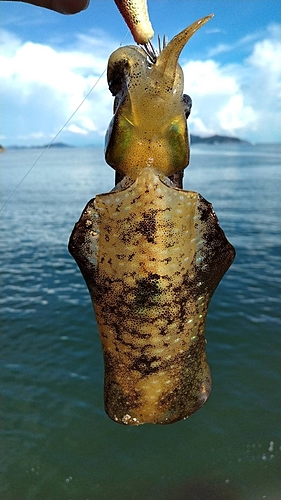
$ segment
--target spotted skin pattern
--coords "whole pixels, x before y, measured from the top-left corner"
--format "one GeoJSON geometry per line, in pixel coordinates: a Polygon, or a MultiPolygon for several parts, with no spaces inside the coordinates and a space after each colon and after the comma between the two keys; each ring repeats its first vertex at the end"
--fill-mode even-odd
{"type": "Polygon", "coordinates": [[[153,66],[142,49],[130,46],[119,49],[109,59],[109,85],[115,97],[115,113],[106,138],[106,158],[109,164],[119,172],[121,179],[110,193],[98,195],[88,203],[70,237],[69,249],[80,268],[90,292],[96,316],[103,350],[105,367],[105,409],[110,418],[121,424],[138,425],[146,423],[167,424],[186,418],[200,408],[207,400],[211,390],[211,376],[206,357],[204,332],[208,305],[216,287],[234,259],[235,251],[224,235],[211,205],[199,193],[181,190],[174,182],[182,178],[182,170],[187,166],[189,155],[186,122],[186,101],[183,97],[183,75],[177,60],[181,49],[193,33],[212,16],[198,21],[175,37],[163,50],[153,66]]]}
{"type": "Polygon", "coordinates": [[[140,44],[144,44],[148,42],[153,38],[154,32],[151,24],[149,18],[147,7],[147,0],[115,0],[115,3],[124,19],[131,32],[136,43],[140,44]]]}
{"type": "Polygon", "coordinates": [[[210,204],[196,192],[184,191],[172,187],[167,178],[161,179],[148,167],[130,187],[98,196],[88,204],[74,230],[70,243],[72,252],[79,245],[79,255],[75,257],[87,283],[92,298],[103,348],[105,364],[105,405],[108,415],[115,421],[132,425],[147,423],[170,423],[185,418],[200,408],[208,398],[211,388],[210,371],[206,360],[204,330],[208,303],[218,283],[231,263],[233,254],[231,245],[227,241],[210,204]]]}

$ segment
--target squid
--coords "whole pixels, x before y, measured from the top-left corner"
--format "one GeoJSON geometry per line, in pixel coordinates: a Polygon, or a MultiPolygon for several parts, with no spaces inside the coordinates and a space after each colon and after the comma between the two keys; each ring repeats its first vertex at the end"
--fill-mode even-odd
{"type": "Polygon", "coordinates": [[[87,204],[70,237],[69,250],[79,266],[89,290],[95,312],[103,351],[105,371],[104,386],[105,410],[111,419],[121,424],[137,426],[144,423],[169,424],[186,418],[198,410],[208,399],[211,389],[211,375],[206,356],[206,342],[204,334],[208,305],[217,286],[234,259],[235,250],[226,238],[210,203],[197,192],[182,190],[183,171],[189,163],[189,149],[187,120],[191,107],[191,99],[183,93],[183,72],[178,62],[181,51],[192,35],[213,16],[206,16],[182,31],[156,53],[152,45],[120,47],[110,56],[107,69],[108,85],[114,97],[114,114],[106,135],[105,146],[105,160],[116,172],[116,185],[111,192],[98,195],[87,204]]]}

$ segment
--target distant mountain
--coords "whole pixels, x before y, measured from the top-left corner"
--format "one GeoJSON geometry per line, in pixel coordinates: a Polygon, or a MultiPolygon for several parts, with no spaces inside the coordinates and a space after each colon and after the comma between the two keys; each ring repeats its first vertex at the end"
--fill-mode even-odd
{"type": "Polygon", "coordinates": [[[205,137],[205,138],[195,135],[191,134],[190,137],[190,143],[193,144],[209,144],[213,145],[218,144],[249,144],[249,142],[235,137],[224,136],[218,135],[214,135],[209,137],[205,137]]]}
{"type": "Polygon", "coordinates": [[[73,148],[74,146],[60,142],[58,142],[56,143],[49,144],[43,145],[23,146],[16,146],[18,145],[9,146],[8,149],[33,149],[60,148],[73,148]]]}
{"type": "Polygon", "coordinates": [[[33,146],[30,148],[37,148],[41,149],[52,148],[71,148],[75,147],[61,142],[57,142],[56,144],[55,142],[49,145],[50,144],[48,144],[41,146],[33,146]]]}

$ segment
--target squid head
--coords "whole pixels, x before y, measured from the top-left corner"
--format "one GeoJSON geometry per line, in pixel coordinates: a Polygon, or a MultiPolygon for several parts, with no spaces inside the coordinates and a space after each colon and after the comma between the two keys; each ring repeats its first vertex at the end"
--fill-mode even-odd
{"type": "Polygon", "coordinates": [[[153,52],[150,60],[145,51],[141,48],[133,46],[123,47],[115,51],[109,59],[107,75],[110,89],[115,97],[115,113],[107,132],[105,154],[107,163],[123,175],[129,175],[134,181],[143,168],[150,166],[157,172],[169,176],[184,169],[189,164],[189,151],[186,119],[190,111],[191,103],[187,96],[183,96],[183,72],[178,62],[179,55],[187,42],[195,32],[213,16],[207,16],[191,25],[176,36],[163,49],[153,63],[153,52]]]}

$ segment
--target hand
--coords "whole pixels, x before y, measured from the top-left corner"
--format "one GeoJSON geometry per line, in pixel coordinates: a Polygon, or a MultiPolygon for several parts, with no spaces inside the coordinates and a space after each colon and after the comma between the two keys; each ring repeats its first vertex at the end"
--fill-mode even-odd
{"type": "Polygon", "coordinates": [[[87,8],[90,0],[21,0],[27,3],[53,10],[63,14],[75,14],[87,8]]]}
{"type": "MultiPolygon", "coordinates": [[[[141,44],[145,44],[149,42],[153,36],[154,32],[150,22],[147,7],[147,0],[114,0],[124,19],[131,32],[136,43],[141,44]]],[[[53,10],[63,14],[75,14],[87,8],[90,0],[20,0],[20,1],[53,10]]]]}

